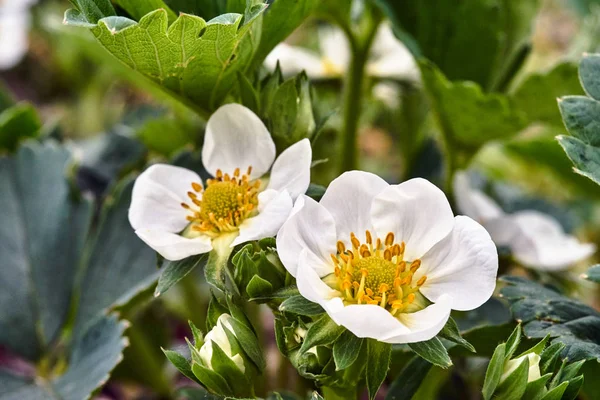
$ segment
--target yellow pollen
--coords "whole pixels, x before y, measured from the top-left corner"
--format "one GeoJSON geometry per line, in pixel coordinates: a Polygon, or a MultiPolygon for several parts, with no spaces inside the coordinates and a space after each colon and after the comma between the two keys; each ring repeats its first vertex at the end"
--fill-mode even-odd
{"type": "Polygon", "coordinates": [[[354,233],[350,234],[349,242],[338,241],[336,245],[336,254],[330,254],[335,267],[334,272],[335,280],[330,283],[333,288],[340,291],[343,301],[347,304],[369,304],[381,306],[389,311],[394,315],[405,312],[414,312],[416,295],[425,282],[427,277],[423,275],[417,282],[413,282],[413,276],[421,265],[421,259],[409,260],[404,260],[405,242],[396,243],[393,232],[388,233],[383,241],[367,230],[365,234],[365,243],[361,243],[354,233]],[[350,245],[352,250],[347,250],[346,244],[350,245]]]}
{"type": "Polygon", "coordinates": [[[187,192],[190,203],[181,203],[183,208],[192,212],[186,219],[191,222],[191,229],[205,234],[212,237],[216,237],[223,232],[230,232],[238,230],[241,223],[252,215],[258,203],[258,190],[261,181],[250,181],[248,175],[240,176],[240,170],[236,169],[232,176],[225,174],[220,170],[216,170],[215,179],[208,179],[205,190],[197,181],[191,184],[193,191],[187,192]]]}

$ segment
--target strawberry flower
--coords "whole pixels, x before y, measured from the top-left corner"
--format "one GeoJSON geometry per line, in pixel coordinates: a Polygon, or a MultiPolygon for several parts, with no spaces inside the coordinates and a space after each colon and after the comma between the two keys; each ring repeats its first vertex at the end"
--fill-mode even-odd
{"type": "Polygon", "coordinates": [[[343,326],[359,337],[372,338],[389,343],[409,343],[430,340],[443,328],[452,310],[469,310],[477,308],[490,298],[495,288],[498,263],[497,251],[489,235],[482,226],[468,217],[454,216],[444,193],[425,179],[413,179],[398,185],[390,185],[377,176],[366,172],[353,171],[343,174],[332,182],[319,203],[303,195],[298,198],[291,216],[278,233],[277,248],[283,264],[296,279],[299,291],[306,298],[321,305],[335,323],[343,326]]]}
{"type": "Polygon", "coordinates": [[[129,213],[129,220],[137,235],[146,243],[166,259],[173,261],[214,250],[224,253],[237,244],[275,235],[292,210],[293,201],[308,188],[310,178],[311,148],[307,138],[291,146],[275,160],[275,145],[263,122],[250,110],[238,104],[228,104],[218,109],[208,120],[202,154],[202,161],[206,169],[213,177],[204,184],[198,174],[187,169],[169,165],[157,164],[150,167],[139,176],[134,185],[129,213]]]}

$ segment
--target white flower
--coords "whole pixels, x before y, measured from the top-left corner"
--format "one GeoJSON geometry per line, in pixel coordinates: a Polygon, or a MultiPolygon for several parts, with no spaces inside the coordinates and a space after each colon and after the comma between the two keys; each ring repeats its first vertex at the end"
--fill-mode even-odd
{"type": "Polygon", "coordinates": [[[454,182],[454,190],[458,210],[480,222],[486,228],[497,245],[509,247],[514,258],[520,263],[529,267],[544,270],[556,271],[568,268],[569,266],[585,259],[592,255],[596,249],[595,244],[581,243],[573,236],[566,234],[560,224],[552,216],[533,210],[525,210],[511,214],[507,214],[489,197],[482,192],[471,187],[466,173],[460,172],[455,175],[454,182]]]}
{"type": "Polygon", "coordinates": [[[294,199],[307,190],[310,180],[311,146],[306,138],[287,148],[275,161],[275,145],[264,124],[252,111],[238,104],[228,104],[218,109],[208,121],[202,153],[202,160],[206,170],[214,176],[204,188],[200,177],[194,172],[180,167],[158,164],[150,167],[138,177],[134,185],[129,213],[129,221],[139,237],[166,259],[174,261],[198,254],[210,252],[214,248],[232,247],[243,242],[274,236],[291,211],[294,199]],[[265,176],[271,169],[270,176],[265,176]]]}
{"type": "Polygon", "coordinates": [[[359,171],[351,171],[344,174],[332,182],[319,203],[305,196],[298,197],[292,214],[277,235],[277,249],[283,264],[296,279],[300,293],[309,300],[320,304],[336,323],[345,327],[359,337],[367,337],[390,343],[409,343],[427,340],[435,336],[445,325],[451,310],[470,310],[478,307],[491,297],[495,287],[498,262],[496,249],[486,230],[467,216],[455,217],[443,192],[424,179],[413,179],[398,185],[390,185],[376,175],[359,171]]]}
{"type": "Polygon", "coordinates": [[[501,382],[505,381],[527,358],[529,364],[528,376],[527,383],[532,382],[540,378],[541,376],[539,365],[541,359],[539,355],[533,352],[531,352],[513,360],[509,360],[506,364],[502,375],[500,381],[501,382]]]}
{"type": "MultiPolygon", "coordinates": [[[[329,27],[319,28],[319,35],[320,55],[305,48],[292,46],[282,43],[275,47],[266,59],[265,64],[268,69],[273,70],[279,60],[283,72],[287,75],[295,75],[304,70],[311,79],[341,78],[348,71],[350,60],[350,49],[347,39],[344,34],[339,28],[329,27]]],[[[367,75],[382,78],[417,80],[419,75],[415,60],[408,50],[394,35],[391,27],[387,22],[380,25],[374,40],[369,60],[366,67],[367,75]]]]}
{"type": "Polygon", "coordinates": [[[28,37],[31,20],[30,12],[30,8],[37,0],[5,0],[0,2],[0,70],[8,69],[14,67],[21,60],[28,50],[28,37]]]}
{"type": "Polygon", "coordinates": [[[211,361],[213,353],[213,345],[215,344],[235,363],[242,373],[246,372],[243,357],[239,354],[233,354],[230,342],[224,329],[228,329],[231,333],[235,335],[231,322],[232,317],[228,314],[223,314],[218,317],[217,323],[210,332],[207,333],[204,339],[204,343],[198,352],[206,367],[210,369],[213,369],[211,361]]]}

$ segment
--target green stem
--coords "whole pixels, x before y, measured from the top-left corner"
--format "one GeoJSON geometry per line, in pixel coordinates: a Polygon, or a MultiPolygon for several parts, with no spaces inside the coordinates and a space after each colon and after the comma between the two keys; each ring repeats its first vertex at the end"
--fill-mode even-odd
{"type": "Polygon", "coordinates": [[[346,388],[343,389],[335,387],[323,386],[322,389],[322,393],[325,400],[350,400],[358,398],[358,392],[356,387],[346,388]]]}
{"type": "Polygon", "coordinates": [[[346,31],[351,49],[351,56],[349,68],[344,85],[343,116],[342,135],[341,160],[340,173],[358,168],[358,132],[362,105],[363,89],[365,81],[365,69],[374,37],[382,17],[375,12],[370,18],[363,35],[358,35],[346,31]]]}

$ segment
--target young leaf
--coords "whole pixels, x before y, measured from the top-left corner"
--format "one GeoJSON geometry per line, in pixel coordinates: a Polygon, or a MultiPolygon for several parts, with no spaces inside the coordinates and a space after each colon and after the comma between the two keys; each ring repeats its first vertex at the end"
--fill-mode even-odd
{"type": "Polygon", "coordinates": [[[345,330],[345,328],[337,324],[326,314],[325,314],[314,322],[308,330],[300,350],[300,354],[304,354],[310,349],[315,346],[322,345],[327,345],[336,341],[345,330]]]}
{"type": "Polygon", "coordinates": [[[410,360],[408,364],[403,369],[391,385],[385,398],[385,400],[411,400],[432,367],[432,364],[422,358],[417,356],[410,360]]]}
{"type": "Polygon", "coordinates": [[[366,381],[369,398],[370,400],[374,399],[381,385],[385,379],[390,365],[392,345],[387,343],[380,342],[374,339],[366,339],[367,347],[366,376],[366,381]]]}
{"type": "Polygon", "coordinates": [[[506,343],[505,350],[505,358],[504,356],[505,361],[511,359],[514,353],[518,347],[521,341],[522,331],[521,324],[518,324],[517,326],[511,334],[506,343]]]}
{"type": "Polygon", "coordinates": [[[193,373],[190,365],[190,361],[188,360],[182,355],[175,351],[170,350],[166,350],[162,348],[161,349],[170,362],[185,376],[194,381],[200,383],[196,377],[193,373]]]}
{"type": "Polygon", "coordinates": [[[291,297],[283,301],[279,307],[279,311],[284,312],[294,313],[300,315],[309,316],[313,316],[318,315],[324,313],[323,308],[318,304],[310,301],[300,295],[291,297]]]}
{"type": "Polygon", "coordinates": [[[357,359],[360,353],[361,348],[365,339],[359,338],[349,331],[345,331],[335,342],[333,348],[333,356],[336,367],[336,371],[343,370],[351,366],[357,359]]]}
{"type": "Polygon", "coordinates": [[[268,295],[273,292],[273,287],[270,282],[264,279],[257,275],[254,275],[250,280],[246,288],[246,292],[251,299],[261,298],[268,295]]]}
{"type": "Polygon", "coordinates": [[[234,318],[231,322],[233,327],[234,333],[239,342],[241,347],[260,372],[264,370],[265,366],[265,362],[262,349],[254,332],[243,323],[234,318]]]}
{"type": "Polygon", "coordinates": [[[416,354],[433,364],[442,368],[447,368],[451,366],[452,362],[448,354],[447,350],[442,343],[437,337],[435,337],[427,341],[414,343],[409,343],[408,345],[416,354]]]}
{"type": "Polygon", "coordinates": [[[507,344],[503,343],[497,346],[491,359],[486,372],[485,379],[482,391],[483,397],[486,400],[490,400],[492,397],[500,381],[504,369],[506,345],[507,344]]]}
{"type": "Polygon", "coordinates": [[[171,261],[165,260],[162,265],[161,272],[156,289],[153,296],[157,297],[163,294],[197,267],[205,264],[208,257],[207,253],[193,256],[177,261],[171,261]]]}
{"type": "Polygon", "coordinates": [[[451,316],[442,330],[438,335],[440,337],[453,342],[465,348],[471,352],[475,353],[476,351],[474,347],[466,340],[461,336],[459,329],[456,323],[451,316]]]}

